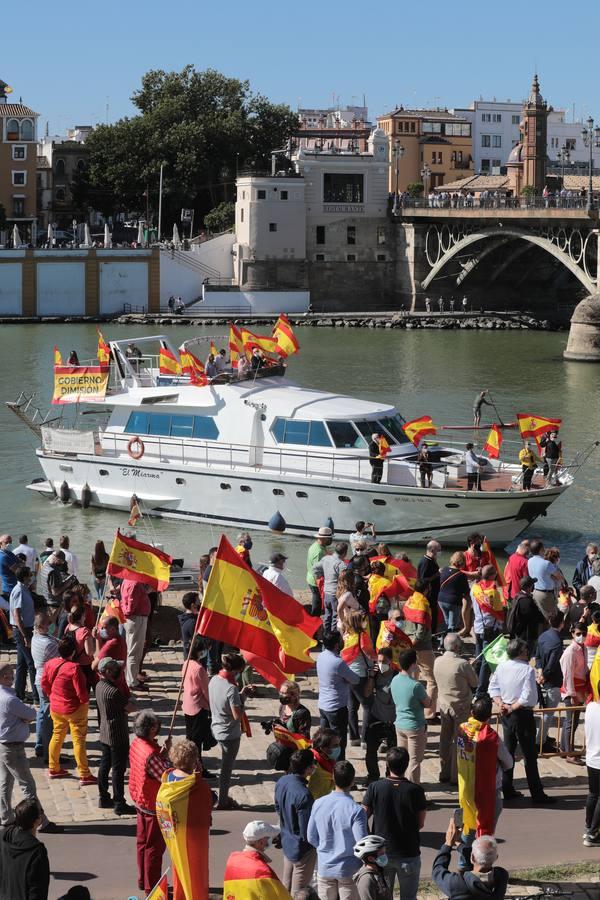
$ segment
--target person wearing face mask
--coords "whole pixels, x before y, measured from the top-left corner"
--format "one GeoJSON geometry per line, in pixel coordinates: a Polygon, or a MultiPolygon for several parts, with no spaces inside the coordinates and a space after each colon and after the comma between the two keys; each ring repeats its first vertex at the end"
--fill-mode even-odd
{"type": "Polygon", "coordinates": [[[127,657],[127,647],[125,639],[121,634],[119,619],[115,616],[108,616],[102,623],[101,628],[94,628],[92,633],[96,643],[96,649],[95,656],[91,664],[92,671],[97,671],[101,660],[107,656],[120,663],[121,668],[120,675],[117,681],[117,685],[122,694],[128,699],[131,694],[125,676],[125,664],[127,657]]]}
{"type": "Polygon", "coordinates": [[[361,677],[353,671],[349,667],[340,656],[343,645],[343,638],[337,630],[325,634],[323,641],[323,650],[318,656],[316,667],[319,686],[318,705],[321,727],[328,727],[336,729],[340,737],[341,759],[344,759],[347,740],[349,686],[358,685],[361,677]]]}
{"type": "Polygon", "coordinates": [[[473,842],[471,857],[473,864],[473,870],[456,873],[449,871],[452,851],[460,847],[460,831],[451,817],[444,843],[434,860],[432,870],[432,878],[443,894],[451,900],[469,900],[473,898],[480,900],[504,900],[508,884],[509,874],[507,870],[494,864],[498,858],[498,849],[496,840],[488,835],[483,835],[473,842]]]}
{"type": "Polygon", "coordinates": [[[310,741],[311,721],[311,714],[309,709],[300,702],[300,688],[296,682],[287,680],[283,682],[279,688],[279,699],[280,705],[278,718],[282,725],[292,733],[299,734],[310,741]]]}
{"type": "MultiPolygon", "coordinates": [[[[208,649],[207,642],[198,634],[193,641],[187,662],[184,666],[183,694],[182,709],[185,719],[186,738],[194,742],[197,748],[200,762],[202,762],[202,750],[214,745],[214,740],[211,733],[211,726],[210,707],[208,689],[209,681],[205,665],[208,649]]],[[[204,777],[209,778],[214,777],[205,770],[204,777]]]]}
{"type": "Polygon", "coordinates": [[[121,693],[118,688],[117,681],[122,670],[120,664],[109,657],[103,657],[99,666],[100,680],[96,686],[95,694],[99,717],[99,735],[102,755],[98,770],[99,808],[112,808],[116,815],[133,815],[136,809],[125,802],[124,785],[125,772],[128,764],[129,738],[127,715],[134,708],[121,693]],[[112,799],[109,793],[109,772],[112,772],[112,799]]]}
{"type": "Polygon", "coordinates": [[[276,586],[278,589],[292,597],[294,596],[291,588],[287,579],[283,573],[287,559],[288,557],[278,551],[270,555],[269,565],[262,574],[265,579],[276,586]]]}
{"type": "MultiPolygon", "coordinates": [[[[563,677],[563,683],[561,689],[561,699],[566,707],[584,705],[587,692],[587,685],[589,673],[584,645],[587,632],[587,626],[583,624],[577,624],[571,628],[572,641],[565,650],[560,661],[563,677]]],[[[574,738],[579,722],[580,712],[571,712],[566,715],[561,735],[561,750],[565,757],[566,761],[574,765],[582,765],[580,758],[574,755],[574,738]]]]}
{"type": "Polygon", "coordinates": [[[403,617],[402,613],[399,609],[391,608],[387,619],[381,622],[379,633],[376,642],[376,647],[377,651],[381,650],[385,648],[389,648],[392,655],[392,667],[395,673],[399,668],[399,659],[400,655],[403,651],[412,647],[412,641],[402,629],[403,621],[403,617]]]}
{"type": "Polygon", "coordinates": [[[15,691],[18,698],[24,702],[27,677],[28,672],[34,701],[38,703],[37,689],[35,685],[36,672],[30,649],[35,616],[35,610],[33,598],[29,587],[31,579],[31,572],[27,566],[20,565],[15,568],[16,583],[10,594],[10,623],[12,627],[17,651],[17,657],[15,681],[15,691]]]}
{"type": "Polygon", "coordinates": [[[406,777],[415,784],[420,784],[420,770],[426,747],[427,736],[424,710],[431,708],[432,702],[424,687],[417,679],[417,653],[413,648],[400,654],[399,663],[399,671],[392,681],[391,690],[396,709],[396,726],[398,745],[408,750],[409,760],[406,777]]]}
{"type": "Polygon", "coordinates": [[[290,757],[289,773],[280,778],[275,787],[275,810],[279,814],[284,862],[282,881],[285,887],[294,896],[296,892],[310,885],[316,862],[316,849],[309,844],[307,837],[308,824],[314,800],[308,787],[308,780],[314,772],[316,764],[311,749],[296,750],[290,757]]]}
{"type": "Polygon", "coordinates": [[[280,828],[260,820],[255,820],[248,823],[243,830],[244,850],[232,852],[227,859],[224,875],[223,896],[248,900],[263,900],[266,896],[272,900],[291,900],[291,896],[269,864],[271,860],[266,851],[280,833],[280,828]]]}
{"type": "Polygon", "coordinates": [[[577,563],[572,579],[572,584],[578,593],[583,586],[587,584],[592,576],[592,567],[593,563],[598,557],[598,546],[594,543],[589,543],[586,548],[585,554],[581,560],[577,563]]]}
{"type": "Polygon", "coordinates": [[[437,561],[438,556],[442,549],[441,544],[435,540],[430,540],[426,546],[426,552],[419,562],[417,569],[417,579],[429,587],[428,598],[432,617],[433,631],[437,631],[438,615],[438,597],[440,589],[440,568],[437,561]]]}
{"type": "Polygon", "coordinates": [[[50,620],[46,611],[40,611],[35,615],[34,630],[31,645],[31,651],[36,673],[35,681],[39,698],[39,705],[36,720],[35,756],[47,760],[49,743],[52,735],[52,723],[50,712],[49,700],[41,688],[41,680],[45,663],[58,656],[58,640],[49,634],[50,620]]]}
{"type": "Polygon", "coordinates": [[[388,747],[396,746],[396,735],[394,725],[396,711],[395,706],[391,693],[391,683],[395,675],[395,671],[392,667],[392,652],[388,647],[378,650],[376,664],[373,670],[373,690],[367,710],[365,735],[366,745],[366,762],[369,783],[380,778],[378,759],[378,746],[384,741],[388,747]]]}
{"type": "Polygon", "coordinates": [[[388,862],[385,839],[372,833],[354,845],[354,854],[362,863],[361,869],[355,874],[354,879],[360,900],[392,900],[392,893],[385,878],[383,871],[388,862]]]}
{"type": "Polygon", "coordinates": [[[308,781],[308,786],[312,796],[315,800],[331,792],[334,786],[333,779],[333,771],[335,763],[339,760],[341,752],[340,737],[335,730],[328,728],[319,728],[314,732],[312,744],[312,752],[315,762],[315,768],[308,781]]]}
{"type": "Polygon", "coordinates": [[[5,611],[9,611],[9,603],[10,595],[17,582],[15,573],[15,569],[19,564],[19,560],[12,551],[12,536],[5,534],[0,537],[0,575],[1,585],[0,606],[5,611]]]}
{"type": "Polygon", "coordinates": [[[235,548],[236,552],[239,554],[246,564],[252,568],[252,564],[250,554],[250,550],[253,545],[253,543],[249,533],[245,532],[238,535],[238,542],[235,548]]]}

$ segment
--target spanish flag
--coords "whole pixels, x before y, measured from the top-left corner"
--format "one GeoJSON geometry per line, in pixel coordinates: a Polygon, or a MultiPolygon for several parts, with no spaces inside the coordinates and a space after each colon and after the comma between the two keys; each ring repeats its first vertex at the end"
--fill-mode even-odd
{"type": "Polygon", "coordinates": [[[251,350],[255,348],[262,349],[265,353],[278,354],[278,346],[277,341],[274,337],[257,335],[246,329],[242,329],[241,332],[244,349],[248,348],[251,350]]]}
{"type": "Polygon", "coordinates": [[[368,586],[370,598],[369,603],[369,613],[374,614],[376,610],[378,600],[383,594],[389,600],[401,596],[408,596],[410,589],[406,581],[402,575],[398,572],[398,576],[391,579],[375,574],[370,575],[368,581],[368,586]]]}
{"type": "Polygon", "coordinates": [[[235,851],[231,853],[227,861],[224,875],[223,896],[224,900],[292,900],[290,893],[286,890],[276,874],[258,852],[249,849],[245,851],[235,851]]]}
{"type": "Polygon", "coordinates": [[[481,611],[485,615],[491,615],[497,622],[504,623],[505,615],[503,594],[498,588],[495,581],[481,580],[473,585],[472,590],[472,597],[477,603],[481,611]]]}
{"type": "Polygon", "coordinates": [[[499,426],[495,424],[492,424],[491,428],[486,441],[483,447],[483,452],[487,452],[488,457],[491,459],[498,459],[503,440],[503,436],[499,426]]]}
{"type": "Polygon", "coordinates": [[[159,358],[159,370],[160,374],[171,375],[181,375],[182,371],[180,363],[176,359],[172,352],[165,347],[161,346],[159,358]]]}
{"type": "Polygon", "coordinates": [[[121,534],[118,529],[109,559],[107,570],[110,575],[119,578],[148,584],[158,591],[166,590],[170,581],[170,567],[173,561],[172,557],[160,550],[121,534]]]}
{"type": "Polygon", "coordinates": [[[232,368],[236,369],[239,358],[245,354],[243,341],[241,331],[232,323],[230,323],[229,342],[230,359],[232,368]]]}
{"type": "Polygon", "coordinates": [[[376,650],[378,651],[384,648],[389,648],[392,653],[392,667],[399,671],[399,654],[405,650],[412,648],[413,644],[411,640],[395,621],[387,619],[381,622],[379,632],[376,641],[376,650]]]}
{"type": "Polygon", "coordinates": [[[191,384],[198,386],[204,386],[210,382],[206,374],[204,366],[198,358],[182,345],[179,349],[182,373],[189,375],[191,384]]]}
{"type": "Polygon", "coordinates": [[[110,598],[106,603],[101,612],[98,624],[99,627],[102,627],[107,618],[113,617],[118,619],[119,623],[123,625],[125,621],[125,616],[121,608],[120,601],[115,598],[110,598]]]}
{"type": "Polygon", "coordinates": [[[287,357],[299,351],[299,345],[288,319],[286,315],[281,313],[273,329],[272,335],[276,339],[279,353],[282,357],[287,357]]]}
{"type": "Polygon", "coordinates": [[[403,427],[404,432],[414,445],[418,447],[422,439],[427,435],[434,435],[438,432],[430,416],[422,416],[422,417],[406,422],[403,427]]]}
{"type": "Polygon", "coordinates": [[[349,665],[357,659],[361,654],[365,657],[367,657],[373,661],[377,658],[370,636],[366,632],[356,633],[345,632],[343,639],[343,648],[340,655],[344,662],[349,665]]]}
{"type": "Polygon", "coordinates": [[[432,618],[430,605],[428,599],[420,592],[414,591],[404,605],[403,610],[404,619],[413,623],[424,626],[426,629],[431,630],[432,624],[432,618]]]}
{"type": "Polygon", "coordinates": [[[301,750],[311,748],[312,742],[299,733],[295,733],[290,731],[282,725],[274,724],[272,730],[273,736],[276,741],[284,746],[294,750],[301,750]]]}
{"type": "Polygon", "coordinates": [[[105,365],[109,365],[110,359],[110,349],[108,345],[105,341],[102,334],[98,328],[98,337],[97,358],[101,366],[105,365]]]}
{"type": "Polygon", "coordinates": [[[57,366],[62,366],[62,356],[60,351],[56,345],[54,348],[54,365],[57,366]]]}
{"type": "Polygon", "coordinates": [[[520,433],[523,438],[535,438],[536,440],[544,434],[554,429],[558,430],[562,423],[562,419],[548,418],[542,417],[531,414],[522,414],[518,413],[517,417],[520,433]]]}
{"type": "Polygon", "coordinates": [[[251,569],[235,551],[225,536],[222,536],[206,589],[198,622],[198,633],[226,643],[277,664],[283,672],[294,674],[306,671],[315,665],[308,652],[315,646],[314,634],[322,624],[320,619],[309,616],[302,605],[251,569]]]}
{"type": "Polygon", "coordinates": [[[463,832],[476,832],[476,836],[494,835],[495,809],[495,791],[498,745],[498,735],[489,725],[472,717],[459,726],[457,740],[458,786],[459,804],[463,811],[464,819],[463,832]]]}
{"type": "Polygon", "coordinates": [[[216,346],[212,340],[211,339],[210,348],[210,355],[211,353],[215,359],[218,354],[218,351],[216,346]]]}
{"type": "Polygon", "coordinates": [[[148,895],[147,894],[146,900],[168,900],[169,893],[168,876],[168,869],[167,872],[162,875],[160,879],[148,895]]]}
{"type": "Polygon", "coordinates": [[[386,567],[385,577],[392,579],[397,576],[398,572],[402,574],[408,583],[409,589],[409,595],[412,590],[417,579],[417,571],[413,564],[409,561],[404,559],[381,556],[376,557],[371,557],[371,562],[380,561],[384,563],[386,567]]]}
{"type": "Polygon", "coordinates": [[[590,670],[589,677],[591,684],[592,695],[595,701],[600,701],[600,648],[599,648],[594,659],[594,661],[590,670]]]}
{"type": "Polygon", "coordinates": [[[495,568],[499,585],[503,588],[506,584],[504,575],[500,568],[492,549],[487,538],[484,538],[482,545],[482,553],[487,553],[489,558],[489,564],[495,568]]]}
{"type": "Polygon", "coordinates": [[[209,834],[213,801],[210,789],[199,773],[174,781],[167,781],[168,773],[164,772],[156,801],[156,816],[170,856],[174,872],[174,900],[209,900],[209,834]]]}
{"type": "Polygon", "coordinates": [[[377,458],[384,459],[386,455],[390,453],[390,447],[389,443],[385,437],[380,434],[378,439],[379,453],[377,458]]]}

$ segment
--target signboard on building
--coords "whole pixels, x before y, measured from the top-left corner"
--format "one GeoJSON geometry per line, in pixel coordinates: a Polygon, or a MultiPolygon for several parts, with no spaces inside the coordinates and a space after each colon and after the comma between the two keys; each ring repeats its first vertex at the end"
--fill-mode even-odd
{"type": "Polygon", "coordinates": [[[323,213],[328,214],[364,214],[364,206],[361,204],[333,204],[325,203],[323,206],[323,213]]]}

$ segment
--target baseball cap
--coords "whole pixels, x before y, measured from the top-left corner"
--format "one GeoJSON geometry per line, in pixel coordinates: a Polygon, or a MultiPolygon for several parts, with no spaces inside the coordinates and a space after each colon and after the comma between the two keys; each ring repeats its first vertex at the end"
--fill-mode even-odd
{"type": "Polygon", "coordinates": [[[101,659],[98,664],[98,672],[102,673],[111,665],[115,665],[121,667],[123,663],[108,656],[101,659]]]}
{"type": "Polygon", "coordinates": [[[271,554],[269,562],[270,561],[271,564],[275,564],[279,562],[287,560],[288,558],[287,556],[279,552],[275,552],[271,554]]]}
{"type": "Polygon", "coordinates": [[[255,820],[248,823],[243,830],[243,837],[246,842],[253,842],[266,837],[275,837],[281,832],[279,827],[266,822],[262,820],[255,820]]]}

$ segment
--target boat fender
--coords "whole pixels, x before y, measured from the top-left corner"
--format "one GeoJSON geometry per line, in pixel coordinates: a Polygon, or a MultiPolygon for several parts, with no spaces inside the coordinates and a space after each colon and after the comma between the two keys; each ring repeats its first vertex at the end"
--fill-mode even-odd
{"type": "Polygon", "coordinates": [[[128,453],[132,459],[137,460],[141,459],[144,454],[145,448],[143,442],[139,436],[135,436],[128,441],[127,448],[128,453]]]}
{"type": "Polygon", "coordinates": [[[62,503],[68,503],[70,499],[70,489],[68,484],[65,479],[61,485],[59,491],[59,496],[62,503]]]}
{"type": "Polygon", "coordinates": [[[90,505],[92,496],[92,493],[89,484],[86,483],[82,488],[81,499],[81,505],[83,509],[87,509],[90,505]]]}
{"type": "Polygon", "coordinates": [[[279,533],[283,533],[287,526],[285,520],[278,510],[270,519],[268,523],[268,528],[272,531],[279,533]]]}
{"type": "Polygon", "coordinates": [[[335,528],[333,519],[331,517],[327,517],[324,522],[324,526],[331,529],[332,533],[336,532],[335,531],[335,528]]]}

